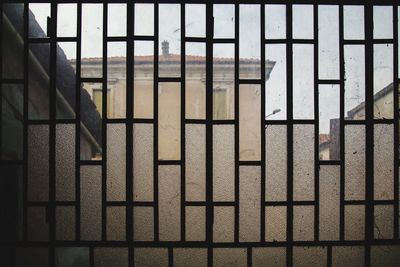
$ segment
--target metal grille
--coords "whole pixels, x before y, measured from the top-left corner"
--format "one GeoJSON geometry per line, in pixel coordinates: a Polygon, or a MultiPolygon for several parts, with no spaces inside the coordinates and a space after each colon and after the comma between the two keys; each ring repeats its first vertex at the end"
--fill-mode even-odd
{"type": "Polygon", "coordinates": [[[0,135],[2,204],[1,253],[4,266],[168,266],[262,266],[266,265],[293,266],[336,266],[340,265],[395,266],[400,265],[399,228],[399,200],[398,27],[398,4],[391,1],[332,1],[309,1],[238,1],[158,1],[154,2],[106,1],[83,3],[71,1],[48,3],[47,28],[41,33],[30,9],[35,1],[2,4],[1,127],[0,135]],[[115,96],[115,77],[111,75],[113,64],[119,64],[124,93],[115,96]],[[151,82],[149,94],[141,90],[140,68],[148,68],[151,82]],[[280,84],[282,95],[276,96],[268,84],[278,65],[282,72],[273,85],[280,84]],[[75,27],[76,33],[59,33],[59,21],[69,21],[75,27]],[[167,27],[176,24],[175,41],[168,46],[162,38],[169,38],[167,27]],[[200,97],[191,91],[191,77],[202,81],[200,97]],[[328,144],[321,140],[323,123],[329,120],[330,135],[328,144]],[[74,46],[75,58],[65,61],[61,48],[74,46]],[[363,84],[354,103],[351,86],[352,79],[363,84]],[[188,23],[194,15],[202,23],[198,34],[188,23]],[[218,9],[232,10],[231,20],[219,19],[218,9]],[[255,58],[246,58],[241,48],[257,50],[255,58]],[[84,34],[99,35],[88,49],[84,34]],[[378,99],[384,99],[390,93],[382,106],[389,110],[389,116],[378,108],[378,99]],[[275,97],[284,104],[277,109],[267,103],[275,97]],[[125,56],[113,57],[110,47],[118,47],[125,56]],[[191,56],[190,47],[199,47],[203,56],[191,56]],[[229,80],[227,88],[220,88],[219,78],[229,80]],[[123,13],[114,12],[113,4],[122,4],[123,13]],[[329,106],[337,112],[326,117],[324,111],[329,106]],[[96,20],[100,26],[91,28],[87,20],[96,20]],[[361,14],[361,21],[354,20],[354,9],[361,14]],[[257,16],[241,17],[252,9],[257,16]],[[346,29],[353,25],[360,37],[346,29]],[[90,49],[97,49],[99,55],[93,58],[90,49]],[[329,156],[324,156],[324,145],[329,146],[329,156]],[[149,57],[139,53],[146,46],[149,57]],[[379,71],[391,66],[384,76],[379,71]],[[279,29],[276,36],[267,29],[279,29]],[[70,3],[67,14],[60,12],[70,3]],[[112,24],[123,20],[124,27],[112,24]],[[195,113],[192,104],[203,110],[195,113]],[[303,85],[311,90],[298,91],[303,85]],[[174,55],[169,55],[168,49],[174,49],[174,55]],[[216,72],[220,63],[222,75],[216,72]],[[13,107],[10,115],[8,105],[13,107]]]}

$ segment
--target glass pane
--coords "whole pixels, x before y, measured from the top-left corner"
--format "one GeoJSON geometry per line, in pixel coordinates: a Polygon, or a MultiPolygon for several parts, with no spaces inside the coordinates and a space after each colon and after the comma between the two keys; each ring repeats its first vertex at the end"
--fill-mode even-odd
{"type": "Polygon", "coordinates": [[[363,205],[346,205],[345,208],[345,240],[363,240],[364,238],[365,230],[364,226],[365,220],[365,206],[363,205]]]}
{"type": "Polygon", "coordinates": [[[126,197],[126,132],[126,128],[125,124],[107,124],[107,191],[107,201],[125,201],[126,197]]]}
{"type": "Polygon", "coordinates": [[[371,266],[394,266],[398,265],[399,261],[398,256],[400,252],[400,246],[396,245],[384,246],[380,246],[374,245],[376,246],[371,246],[371,266]]]}
{"type": "Polygon", "coordinates": [[[261,47],[260,32],[260,5],[240,5],[239,12],[240,16],[239,31],[239,77],[244,79],[249,78],[260,78],[261,73],[260,70],[261,63],[260,62],[261,47]]]}
{"type": "Polygon", "coordinates": [[[181,207],[180,209],[181,194],[180,185],[181,181],[180,172],[180,166],[159,166],[159,203],[158,201],[159,209],[159,237],[160,241],[179,241],[181,238],[180,233],[181,207]]]}
{"type": "Polygon", "coordinates": [[[389,119],[393,118],[393,51],[393,44],[374,44],[374,74],[373,78],[374,82],[374,117],[377,118],[389,119]]]}
{"type": "Polygon", "coordinates": [[[393,7],[391,6],[374,6],[373,9],[373,35],[374,39],[385,39],[393,38],[393,7]]]}
{"type": "Polygon", "coordinates": [[[365,126],[361,125],[346,125],[345,128],[345,184],[345,200],[360,200],[365,199],[365,126]]]}
{"type": "Polygon", "coordinates": [[[49,127],[46,125],[30,125],[28,128],[27,159],[27,186],[28,188],[27,197],[29,201],[47,201],[49,196],[49,127]]]}
{"type": "Polygon", "coordinates": [[[158,160],[179,160],[181,157],[181,116],[181,106],[181,92],[180,83],[159,83],[158,92],[158,123],[159,121],[158,129],[158,160]]]}
{"type": "Polygon", "coordinates": [[[154,214],[153,207],[134,207],[133,210],[133,234],[134,238],[132,238],[136,241],[153,241],[154,239],[154,214]]]}
{"type": "MultiPolygon", "coordinates": [[[[294,206],[293,209],[293,239],[296,241],[313,241],[314,239],[314,206],[294,206]]],[[[312,265],[306,265],[309,266],[314,266],[312,265]]]]}
{"type": "Polygon", "coordinates": [[[344,45],[345,83],[345,112],[347,116],[344,118],[350,120],[365,119],[365,103],[364,105],[365,97],[365,50],[364,45],[344,45]]]}
{"type": "Polygon", "coordinates": [[[266,170],[265,193],[266,201],[285,201],[287,192],[287,127],[284,125],[267,125],[266,128],[265,138],[266,142],[266,170]]]}
{"type": "Polygon", "coordinates": [[[83,89],[81,89],[81,126],[80,155],[80,160],[101,160],[102,156],[101,155],[102,151],[101,147],[102,141],[102,123],[101,119],[103,108],[103,100],[102,83],[84,83],[82,85],[83,89]]]}
{"type": "Polygon", "coordinates": [[[393,200],[394,196],[393,191],[394,193],[394,180],[393,176],[394,170],[393,162],[394,154],[394,135],[393,137],[394,132],[393,125],[389,124],[375,124],[374,127],[374,200],[393,200]]]}
{"type": "Polygon", "coordinates": [[[76,37],[77,33],[77,4],[58,4],[57,9],[57,36],[60,37],[76,37]]]}
{"type": "Polygon", "coordinates": [[[185,177],[186,187],[186,201],[205,201],[206,189],[205,190],[206,174],[206,136],[205,125],[186,124],[186,140],[185,138],[186,146],[185,150],[186,152],[186,167],[185,169],[186,173],[185,177]]]}
{"type": "Polygon", "coordinates": [[[102,77],[102,72],[103,36],[103,16],[100,14],[103,14],[103,4],[82,4],[82,14],[81,47],[81,77],[102,77]]]}
{"type": "Polygon", "coordinates": [[[216,267],[232,266],[243,267],[247,266],[247,249],[245,248],[214,248],[213,251],[213,266],[216,267]]]}
{"type": "Polygon", "coordinates": [[[0,125],[1,131],[1,158],[5,160],[17,160],[23,158],[23,123],[22,119],[23,113],[23,85],[19,84],[2,84],[1,91],[1,121],[0,125]]]}
{"type": "Polygon", "coordinates": [[[261,160],[261,123],[260,119],[261,109],[261,85],[240,85],[239,90],[239,160],[261,160]]]}
{"type": "Polygon", "coordinates": [[[49,223],[47,219],[46,208],[47,207],[28,207],[27,210],[27,227],[26,225],[27,231],[27,237],[28,241],[48,241],[49,239],[49,223]]]}
{"type": "Polygon", "coordinates": [[[266,77],[266,81],[265,88],[266,86],[265,101],[266,105],[265,118],[267,120],[286,120],[286,98],[287,100],[286,92],[287,88],[286,65],[287,56],[286,58],[286,44],[267,44],[265,47],[266,59],[266,69],[268,69],[266,77]]]}
{"type": "Polygon", "coordinates": [[[28,61],[28,96],[29,100],[28,111],[28,115],[29,119],[35,120],[45,119],[49,119],[50,108],[49,107],[50,83],[47,72],[48,73],[50,69],[50,44],[46,43],[41,44],[30,44],[29,48],[34,55],[31,54],[28,61]],[[41,55],[37,57],[35,55],[41,55]]]}
{"type": "Polygon", "coordinates": [[[273,241],[286,241],[287,219],[286,214],[287,216],[287,210],[286,206],[284,207],[265,207],[265,237],[266,241],[272,242],[273,241]]]}
{"type": "Polygon", "coordinates": [[[102,214],[102,181],[101,166],[82,166],[80,170],[80,182],[81,197],[80,208],[80,214],[81,218],[80,222],[81,240],[101,240],[102,214]]]}
{"type": "Polygon", "coordinates": [[[153,158],[154,154],[153,139],[153,124],[134,124],[133,129],[133,185],[134,201],[153,201],[153,158]]]}
{"type": "Polygon", "coordinates": [[[344,39],[364,39],[364,7],[360,5],[361,6],[354,6],[346,5],[345,4],[343,13],[344,21],[344,39]]]}
{"type": "Polygon", "coordinates": [[[72,267],[76,266],[83,267],[88,267],[90,266],[89,259],[89,248],[81,247],[65,247],[61,248],[56,248],[55,252],[55,256],[56,266],[61,267],[72,267]]]}
{"type": "Polygon", "coordinates": [[[56,207],[56,239],[59,240],[75,240],[75,207],[62,207],[58,206],[60,207],[56,207]]]}
{"type": "Polygon", "coordinates": [[[340,160],[340,89],[339,85],[319,85],[319,160],[340,160]]]}
{"type": "Polygon", "coordinates": [[[235,10],[234,5],[224,4],[214,4],[213,8],[214,26],[214,38],[234,38],[235,34],[235,10]]]}
{"type": "Polygon", "coordinates": [[[314,119],[314,51],[314,46],[306,44],[294,44],[293,47],[293,115],[294,119],[314,119]]]}
{"type": "Polygon", "coordinates": [[[205,116],[206,88],[206,48],[205,43],[186,43],[186,70],[185,85],[186,83],[185,91],[186,95],[185,100],[186,105],[185,110],[186,115],[184,116],[188,119],[205,119],[206,115],[205,116]]]}
{"type": "Polygon", "coordinates": [[[128,267],[128,249],[126,248],[119,248],[97,247],[99,248],[94,248],[94,265],[97,267],[128,267]]]}
{"type": "Polygon", "coordinates": [[[47,22],[48,18],[50,18],[50,7],[51,7],[49,3],[29,3],[29,7],[30,11],[29,16],[29,37],[37,37],[35,38],[47,37],[48,32],[47,31],[48,27],[47,22]]]}
{"type": "Polygon", "coordinates": [[[234,231],[235,227],[234,222],[234,218],[235,208],[233,207],[220,207],[216,206],[215,208],[214,206],[214,212],[213,235],[213,241],[216,242],[233,242],[234,240],[234,231]]]}
{"type": "Polygon", "coordinates": [[[332,266],[338,267],[341,266],[364,266],[364,247],[360,246],[336,246],[332,247],[332,266]]]}
{"type": "Polygon", "coordinates": [[[294,200],[314,200],[314,140],[314,125],[294,125],[293,128],[293,194],[294,200]]]}
{"type": "Polygon", "coordinates": [[[268,39],[285,39],[286,37],[286,6],[284,5],[265,5],[265,38],[268,39]]]}
{"type": "Polygon", "coordinates": [[[185,266],[189,265],[195,267],[206,267],[207,265],[207,249],[205,248],[176,248],[175,247],[173,256],[174,260],[174,266],[185,266]]]}
{"type": "Polygon", "coordinates": [[[166,248],[134,248],[134,266],[168,266],[168,249],[166,248]]]}
{"type": "Polygon", "coordinates": [[[152,4],[136,4],[135,2],[134,10],[135,8],[134,29],[135,35],[153,35],[154,33],[154,5],[152,4]]]}
{"type": "Polygon", "coordinates": [[[185,235],[186,237],[186,241],[205,241],[206,233],[206,211],[205,207],[186,207],[185,215],[186,227],[186,231],[185,235]]]}
{"type": "Polygon", "coordinates": [[[56,80],[57,84],[56,101],[56,119],[75,119],[76,98],[76,94],[77,90],[76,85],[76,78],[75,74],[76,66],[76,59],[77,51],[75,42],[59,42],[57,49],[56,71],[57,73],[56,80]]]}
{"type": "Polygon", "coordinates": [[[187,37],[205,37],[206,33],[206,5],[196,4],[186,4],[185,7],[185,32],[187,37]]]}
{"type": "Polygon", "coordinates": [[[108,42],[107,67],[107,118],[126,118],[126,42],[108,42]]]}
{"type": "Polygon", "coordinates": [[[293,5],[292,9],[293,17],[293,38],[296,39],[312,39],[314,38],[313,33],[313,27],[314,29],[313,22],[314,19],[313,14],[313,6],[311,5],[293,5]]]}
{"type": "Polygon", "coordinates": [[[107,240],[113,241],[124,240],[126,239],[126,231],[125,233],[126,228],[125,224],[126,220],[125,215],[126,208],[124,207],[107,207],[107,225],[106,230],[107,236],[107,240]]]}
{"type": "Polygon", "coordinates": [[[180,77],[181,73],[181,48],[180,39],[181,35],[180,14],[180,4],[160,4],[159,7],[159,77],[180,77]]]}
{"type": "Polygon", "coordinates": [[[391,205],[375,205],[374,208],[374,238],[379,239],[392,239],[393,237],[394,223],[393,213],[394,214],[393,206],[391,205]]]}
{"type": "MultiPolygon", "coordinates": [[[[1,50],[2,56],[2,77],[12,79],[23,78],[24,59],[23,46],[23,42],[17,40],[17,36],[12,29],[11,20],[23,20],[23,14],[24,4],[17,4],[7,3],[2,6],[3,10],[1,31],[3,40],[11,40],[11,42],[2,42],[1,50]],[[16,9],[19,12],[15,12],[16,9]]],[[[23,25],[20,25],[20,35],[23,35],[24,27],[23,25]]]]}
{"type": "Polygon", "coordinates": [[[153,101],[154,83],[153,79],[154,75],[154,45],[153,41],[135,41],[134,44],[134,109],[134,118],[153,118],[153,101]]]}
{"type": "Polygon", "coordinates": [[[234,142],[234,125],[214,125],[213,128],[213,201],[234,201],[234,182],[235,160],[234,156],[235,151],[234,142]]]}
{"type": "Polygon", "coordinates": [[[239,197],[240,201],[239,206],[239,241],[244,242],[255,242],[260,241],[260,231],[261,223],[260,225],[261,217],[260,219],[261,199],[261,171],[260,167],[256,166],[240,166],[239,169],[239,197]]]}
{"type": "Polygon", "coordinates": [[[234,44],[214,44],[213,47],[213,120],[234,119],[234,81],[235,77],[234,66],[234,44]]]}
{"type": "Polygon", "coordinates": [[[261,267],[266,265],[264,264],[270,264],[276,267],[285,267],[286,265],[286,248],[284,247],[270,247],[258,248],[256,247],[252,249],[252,263],[254,267],[261,267]]]}
{"type": "Polygon", "coordinates": [[[340,166],[320,166],[320,170],[319,179],[320,183],[319,188],[320,203],[319,206],[319,234],[321,240],[339,240],[340,228],[339,230],[340,224],[340,166]]]}
{"type": "Polygon", "coordinates": [[[338,6],[326,6],[320,5],[318,8],[318,39],[319,79],[339,79],[339,18],[338,16],[339,10],[338,6]]]}
{"type": "Polygon", "coordinates": [[[108,21],[107,32],[108,36],[126,36],[127,14],[127,5],[125,4],[108,4],[108,21]]]}
{"type": "Polygon", "coordinates": [[[321,267],[326,266],[327,259],[327,255],[326,248],[324,247],[293,247],[293,263],[292,261],[293,266],[310,266],[321,267]]]}
{"type": "Polygon", "coordinates": [[[56,167],[55,165],[56,173],[56,200],[63,201],[75,201],[75,182],[76,184],[75,175],[75,125],[71,124],[56,124],[56,136],[55,143],[56,149],[55,153],[56,167]]]}

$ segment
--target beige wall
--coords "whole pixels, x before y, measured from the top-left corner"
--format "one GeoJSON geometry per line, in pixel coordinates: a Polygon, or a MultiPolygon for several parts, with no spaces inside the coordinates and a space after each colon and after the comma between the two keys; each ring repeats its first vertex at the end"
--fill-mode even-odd
{"type": "MultiPolygon", "coordinates": [[[[180,159],[181,106],[182,89],[180,83],[160,83],[158,87],[159,151],[158,158],[166,160],[176,160],[180,159]]],[[[261,87],[256,85],[241,85],[239,89],[240,126],[240,145],[239,152],[241,160],[261,160],[261,87]]],[[[214,99],[213,104],[214,114],[213,118],[218,120],[227,119],[234,119],[234,65],[232,60],[222,63],[216,63],[213,67],[213,77],[214,99]]],[[[206,119],[206,66],[203,61],[186,64],[185,91],[185,119],[206,119]]],[[[154,111],[154,70],[152,60],[147,63],[135,64],[134,69],[134,117],[144,119],[154,119],[154,111]]],[[[126,86],[125,59],[117,58],[114,62],[108,61],[108,86],[107,90],[108,118],[126,118],[126,86]]],[[[173,65],[164,63],[159,66],[159,75],[166,77],[173,77],[180,74],[180,69],[173,65]]],[[[92,62],[89,64],[82,64],[83,73],[94,75],[102,68],[92,62]]],[[[255,68],[247,68],[241,71],[241,78],[251,77],[255,72],[260,71],[259,66],[255,68]]],[[[83,86],[88,92],[94,102],[93,88],[101,89],[101,84],[92,84],[88,83],[83,86]]],[[[273,63],[267,66],[267,75],[272,70],[273,63]]],[[[97,64],[102,64],[100,59],[97,64]]]]}

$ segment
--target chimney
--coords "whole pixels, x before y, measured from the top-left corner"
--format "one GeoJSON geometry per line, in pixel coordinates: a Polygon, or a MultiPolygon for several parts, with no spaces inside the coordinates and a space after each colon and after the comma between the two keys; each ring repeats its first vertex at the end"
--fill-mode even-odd
{"type": "Polygon", "coordinates": [[[165,56],[169,55],[169,42],[165,40],[162,42],[162,55],[165,56]]]}

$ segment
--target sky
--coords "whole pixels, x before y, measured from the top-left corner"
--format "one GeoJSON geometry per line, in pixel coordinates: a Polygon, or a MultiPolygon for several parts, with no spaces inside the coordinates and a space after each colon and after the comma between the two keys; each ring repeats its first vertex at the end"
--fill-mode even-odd
{"type": "MultiPolygon", "coordinates": [[[[318,69],[319,79],[339,79],[338,6],[319,6],[319,18],[313,18],[313,5],[293,5],[293,38],[304,39],[314,39],[313,23],[318,21],[319,48],[318,53],[319,60],[318,69]]],[[[293,110],[295,119],[313,119],[314,75],[314,49],[312,44],[294,44],[293,49],[293,110]]],[[[266,115],[271,114],[273,110],[280,109],[278,113],[271,115],[267,119],[286,119],[286,44],[266,44],[266,60],[276,61],[275,65],[266,84],[266,115]]],[[[344,49],[345,67],[345,113],[364,101],[365,79],[363,47],[346,45],[344,49]]],[[[260,27],[260,5],[240,5],[239,16],[239,52],[240,58],[260,59],[261,44],[260,27]]],[[[103,14],[102,4],[82,4],[82,57],[102,57],[103,14]]],[[[159,4],[159,41],[169,41],[170,53],[179,54],[181,41],[180,16],[180,4],[159,4]]],[[[393,78],[393,46],[384,44],[374,45],[374,94],[392,82],[393,78]]],[[[339,117],[339,87],[330,86],[319,86],[320,120],[320,133],[329,133],[329,119],[339,117]]],[[[265,35],[266,39],[286,39],[285,5],[266,5],[265,35]]],[[[234,38],[234,5],[214,5],[214,38],[234,38]]],[[[344,6],[344,39],[364,39],[364,22],[362,6],[344,6]]],[[[186,4],[185,30],[188,37],[205,37],[205,5],[186,4]]],[[[77,11],[76,4],[58,4],[58,36],[76,36],[76,27],[77,11]]],[[[154,35],[154,10],[152,4],[135,4],[135,35],[154,35]]],[[[126,36],[126,4],[108,4],[108,36],[126,36]]],[[[390,7],[376,6],[374,10],[374,38],[393,38],[392,29],[392,12],[390,7]]],[[[50,4],[29,4],[31,9],[42,28],[46,29],[46,19],[50,14],[50,4]]],[[[214,57],[232,57],[233,45],[214,45],[214,57]]],[[[150,42],[137,42],[135,46],[135,55],[147,55],[154,50],[150,42]]],[[[108,56],[125,56],[125,43],[114,43],[108,47],[108,56]]],[[[186,43],[186,54],[205,56],[205,45],[186,43]]],[[[76,48],[75,43],[59,43],[69,59],[75,58],[76,48]]]]}

